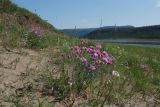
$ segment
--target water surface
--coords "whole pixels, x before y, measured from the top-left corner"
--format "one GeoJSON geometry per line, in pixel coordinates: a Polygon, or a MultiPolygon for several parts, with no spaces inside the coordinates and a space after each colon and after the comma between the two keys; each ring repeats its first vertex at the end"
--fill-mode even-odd
{"type": "Polygon", "coordinates": [[[160,48],[160,39],[101,39],[97,41],[101,41],[109,43],[120,44],[129,45],[138,46],[147,47],[160,48]]]}

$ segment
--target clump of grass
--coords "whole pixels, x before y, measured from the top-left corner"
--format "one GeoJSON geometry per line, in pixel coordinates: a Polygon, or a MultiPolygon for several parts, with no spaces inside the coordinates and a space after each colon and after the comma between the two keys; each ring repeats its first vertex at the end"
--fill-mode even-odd
{"type": "Polygon", "coordinates": [[[5,47],[13,47],[11,48],[15,47],[19,48],[22,44],[22,39],[26,32],[23,28],[19,28],[18,30],[15,26],[10,26],[9,28],[5,28],[4,26],[3,30],[4,29],[1,33],[0,40],[1,38],[1,45],[5,47]]]}
{"type": "Polygon", "coordinates": [[[47,70],[48,71],[44,72],[43,78],[45,90],[44,88],[43,93],[45,95],[51,95],[55,97],[55,101],[61,101],[63,100],[70,95],[70,87],[68,81],[69,81],[67,75],[66,76],[64,72],[62,72],[59,78],[54,79],[51,73],[47,70]]]}
{"type": "Polygon", "coordinates": [[[43,78],[45,87],[48,88],[52,88],[54,80],[52,75],[49,71],[48,68],[44,73],[43,78]]]}
{"type": "Polygon", "coordinates": [[[33,33],[29,33],[27,36],[26,45],[26,47],[33,49],[40,47],[41,40],[42,38],[37,36],[37,35],[33,33]]]}

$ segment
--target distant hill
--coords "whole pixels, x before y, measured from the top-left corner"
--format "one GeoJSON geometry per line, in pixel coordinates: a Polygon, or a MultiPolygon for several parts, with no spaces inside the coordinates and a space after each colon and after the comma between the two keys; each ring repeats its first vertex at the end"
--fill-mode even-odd
{"type": "Polygon", "coordinates": [[[123,26],[105,26],[98,29],[109,29],[122,28],[133,28],[135,27],[130,25],[127,25],[123,26]]]}
{"type": "Polygon", "coordinates": [[[71,36],[76,37],[80,37],[85,35],[99,28],[83,28],[81,29],[63,29],[62,31],[68,35],[71,36]]]}
{"type": "MultiPolygon", "coordinates": [[[[105,27],[97,28],[87,28],[73,29],[63,29],[62,32],[66,33],[66,34],[71,36],[74,37],[81,37],[90,33],[96,31],[100,29],[112,29],[116,27],[114,26],[103,26],[105,27]]],[[[129,25],[127,26],[117,26],[120,28],[132,28],[134,27],[129,25]]]]}
{"type": "Polygon", "coordinates": [[[103,28],[95,30],[83,36],[83,38],[94,39],[100,39],[115,38],[131,38],[146,39],[160,39],[160,25],[156,25],[152,26],[148,26],[140,27],[126,26],[122,27],[124,26],[118,27],[120,26],[108,28],[103,28]]]}

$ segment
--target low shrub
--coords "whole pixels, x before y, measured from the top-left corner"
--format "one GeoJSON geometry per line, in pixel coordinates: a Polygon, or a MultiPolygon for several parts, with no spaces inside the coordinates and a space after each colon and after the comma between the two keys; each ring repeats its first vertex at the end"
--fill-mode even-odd
{"type": "Polygon", "coordinates": [[[105,51],[103,50],[101,45],[100,44],[92,45],[88,45],[88,41],[86,40],[82,40],[80,45],[78,46],[76,46],[72,47],[72,55],[76,57],[86,69],[86,70],[90,72],[94,72],[98,70],[102,65],[107,64],[112,64],[112,60],[113,61],[111,56],[109,56],[109,54],[105,51]]]}

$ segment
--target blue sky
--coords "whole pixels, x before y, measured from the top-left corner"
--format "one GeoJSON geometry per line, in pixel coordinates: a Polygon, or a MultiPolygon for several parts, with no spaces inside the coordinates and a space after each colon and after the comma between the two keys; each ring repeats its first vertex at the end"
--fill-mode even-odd
{"type": "Polygon", "coordinates": [[[61,29],[68,28],[73,28],[77,25],[77,28],[86,28],[99,27],[102,18],[103,24],[102,26],[119,25],[127,25],[142,26],[160,24],[160,0],[10,0],[12,1],[20,6],[28,9],[33,12],[34,12],[36,8],[37,12],[37,14],[39,14],[43,19],[47,20],[57,28],[61,29]]]}

